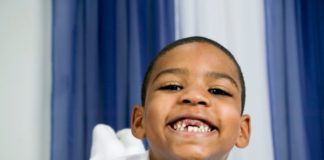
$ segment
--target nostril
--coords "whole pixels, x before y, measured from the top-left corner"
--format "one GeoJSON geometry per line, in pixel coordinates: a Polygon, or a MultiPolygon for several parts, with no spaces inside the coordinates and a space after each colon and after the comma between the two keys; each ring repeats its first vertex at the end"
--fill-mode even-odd
{"type": "Polygon", "coordinates": [[[187,99],[183,99],[185,100],[182,100],[182,102],[187,104],[190,103],[191,103],[191,101],[187,99]]]}
{"type": "Polygon", "coordinates": [[[206,106],[207,104],[207,102],[205,101],[193,101],[189,99],[184,99],[183,98],[182,103],[186,104],[190,104],[199,105],[206,106]]]}
{"type": "Polygon", "coordinates": [[[199,101],[198,104],[201,105],[206,105],[208,104],[204,101],[199,101]]]}

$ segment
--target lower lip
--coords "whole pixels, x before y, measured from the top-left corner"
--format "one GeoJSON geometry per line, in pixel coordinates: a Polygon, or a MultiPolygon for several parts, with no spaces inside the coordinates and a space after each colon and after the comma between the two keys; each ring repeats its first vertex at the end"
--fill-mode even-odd
{"type": "Polygon", "coordinates": [[[169,125],[167,127],[171,132],[181,136],[188,137],[202,137],[211,136],[215,135],[217,131],[216,130],[208,132],[194,132],[182,131],[178,131],[174,129],[169,125]]]}

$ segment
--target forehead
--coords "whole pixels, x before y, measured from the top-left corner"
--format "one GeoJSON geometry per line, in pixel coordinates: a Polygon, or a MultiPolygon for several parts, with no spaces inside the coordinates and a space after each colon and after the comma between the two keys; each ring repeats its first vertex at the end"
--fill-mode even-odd
{"type": "Polygon", "coordinates": [[[173,68],[185,68],[191,71],[199,72],[210,71],[225,73],[233,77],[238,83],[238,70],[235,64],[230,57],[220,49],[208,43],[204,42],[190,42],[192,43],[183,44],[176,47],[168,51],[163,55],[158,58],[153,68],[152,75],[156,74],[161,71],[166,69],[173,68]]]}

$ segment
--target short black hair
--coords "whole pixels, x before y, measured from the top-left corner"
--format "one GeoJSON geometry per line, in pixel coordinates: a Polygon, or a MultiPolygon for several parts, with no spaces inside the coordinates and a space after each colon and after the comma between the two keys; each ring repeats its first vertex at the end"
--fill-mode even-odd
{"type": "Polygon", "coordinates": [[[245,102],[246,91],[244,78],[240,66],[237,62],[235,58],[230,51],[215,41],[204,37],[196,36],[192,36],[194,37],[189,37],[177,40],[169,44],[163,48],[151,62],[145,74],[141,90],[141,96],[142,106],[146,105],[145,104],[145,101],[147,89],[147,87],[152,71],[153,68],[156,62],[161,56],[165,54],[169,51],[179,46],[190,43],[197,42],[206,43],[210,44],[223,51],[234,63],[238,71],[241,88],[241,104],[242,108],[241,113],[242,114],[244,110],[245,102]]]}

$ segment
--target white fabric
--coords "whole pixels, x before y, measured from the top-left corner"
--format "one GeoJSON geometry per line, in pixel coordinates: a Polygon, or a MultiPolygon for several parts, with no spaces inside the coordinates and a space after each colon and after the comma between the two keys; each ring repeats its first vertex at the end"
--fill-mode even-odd
{"type": "Polygon", "coordinates": [[[148,152],[149,154],[148,150],[147,152],[140,154],[129,156],[124,160],[149,160],[149,156],[148,152]]]}
{"type": "Polygon", "coordinates": [[[148,157],[143,144],[141,140],[138,139],[133,136],[130,129],[125,129],[121,130],[116,133],[110,126],[103,124],[99,124],[94,127],[90,160],[144,160],[148,157]]]}
{"type": "Polygon", "coordinates": [[[234,148],[228,160],[273,160],[272,140],[268,93],[268,89],[265,46],[264,19],[263,1],[257,0],[176,0],[175,6],[176,22],[176,38],[180,38],[197,35],[208,37],[222,44],[232,52],[241,66],[245,77],[247,92],[246,106],[245,113],[251,114],[252,122],[252,135],[250,143],[248,147],[241,150],[234,148]]]}

